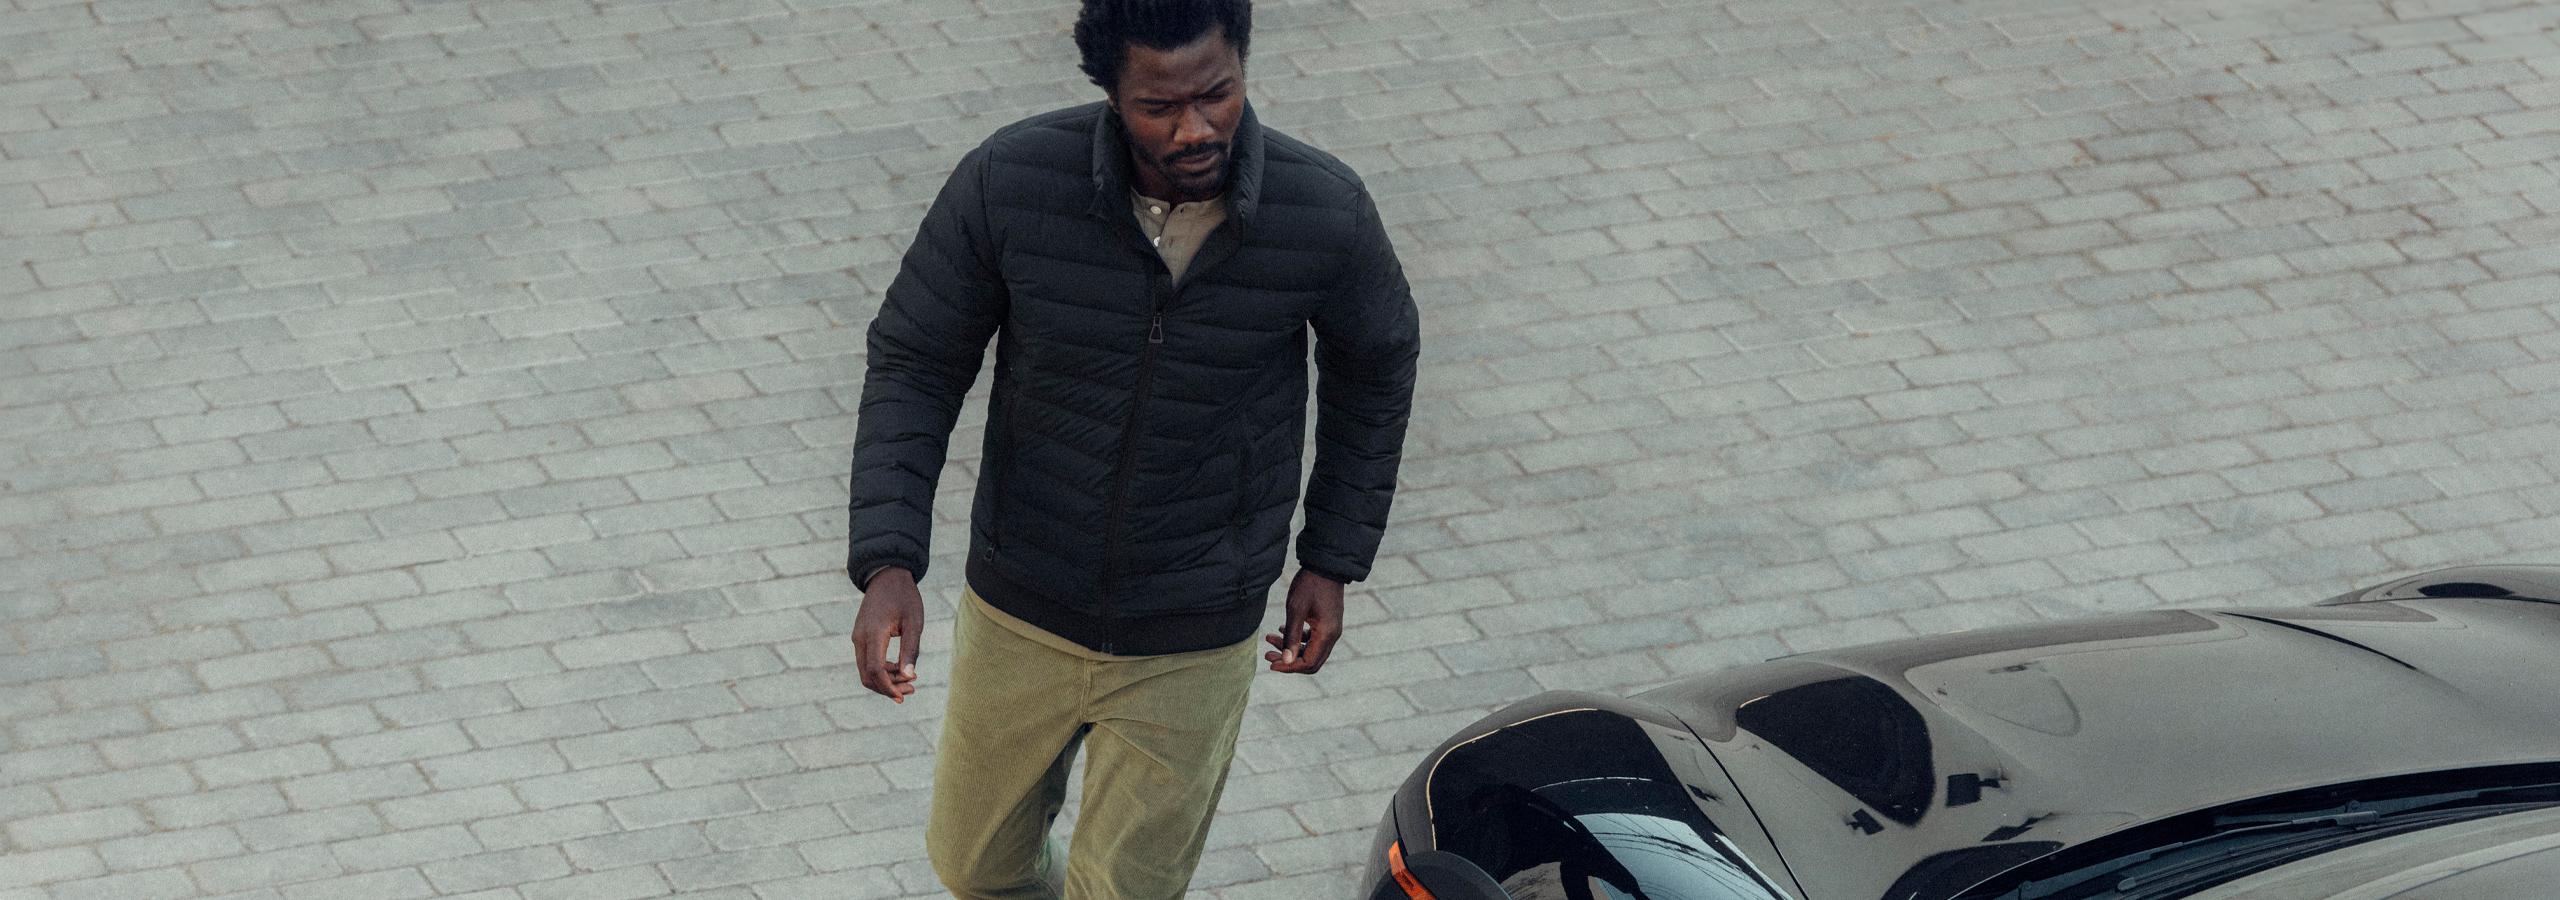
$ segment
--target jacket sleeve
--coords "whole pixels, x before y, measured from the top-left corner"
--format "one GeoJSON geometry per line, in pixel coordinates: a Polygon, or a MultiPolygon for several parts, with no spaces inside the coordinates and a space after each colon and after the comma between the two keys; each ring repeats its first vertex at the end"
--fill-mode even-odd
{"type": "Polygon", "coordinates": [[[1311,322],[1316,336],[1317,400],[1316,454],[1304,503],[1305,523],[1295,547],[1301,566],[1346,583],[1367,578],[1383,535],[1395,486],[1416,376],[1419,345],[1418,312],[1373,200],[1361,192],[1353,258],[1338,286],[1317,308],[1311,322]]]}
{"type": "Polygon", "coordinates": [[[847,575],[861,589],[885,565],[903,566],[922,579],[927,567],[934,492],[961,403],[977,374],[988,341],[1004,318],[1008,299],[985,209],[986,146],[982,145],[962,158],[930,206],[868,330],[866,371],[857,415],[849,498],[847,575]]]}

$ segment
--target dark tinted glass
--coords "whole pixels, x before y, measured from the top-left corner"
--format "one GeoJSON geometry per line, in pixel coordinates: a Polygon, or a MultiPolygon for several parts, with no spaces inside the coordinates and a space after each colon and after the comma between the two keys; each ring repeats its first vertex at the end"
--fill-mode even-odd
{"type": "Polygon", "coordinates": [[[1779,691],[1743,704],[1736,711],[1734,720],[1891,819],[1906,825],[1916,823],[1929,808],[1934,793],[1932,747],[1923,717],[1890,687],[1862,675],[1807,684],[1779,691]]]}
{"type": "Polygon", "coordinates": [[[1466,857],[1498,881],[1515,900],[1768,900],[1779,897],[1709,822],[1641,726],[1612,712],[1588,710],[1555,714],[1505,728],[1452,751],[1432,773],[1430,792],[1437,849],[1466,857]]]}

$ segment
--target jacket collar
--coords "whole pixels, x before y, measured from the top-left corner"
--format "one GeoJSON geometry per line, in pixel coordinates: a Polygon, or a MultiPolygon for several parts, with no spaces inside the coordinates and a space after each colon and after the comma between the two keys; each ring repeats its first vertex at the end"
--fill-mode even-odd
{"type": "MultiPolygon", "coordinates": [[[[1088,210],[1098,215],[1109,215],[1114,209],[1126,214],[1131,183],[1126,134],[1108,102],[1095,104],[1096,125],[1092,130],[1091,167],[1095,193],[1088,210]]],[[[1246,101],[1230,150],[1230,166],[1225,215],[1240,228],[1250,223],[1258,201],[1265,160],[1264,134],[1252,105],[1246,101]]]]}

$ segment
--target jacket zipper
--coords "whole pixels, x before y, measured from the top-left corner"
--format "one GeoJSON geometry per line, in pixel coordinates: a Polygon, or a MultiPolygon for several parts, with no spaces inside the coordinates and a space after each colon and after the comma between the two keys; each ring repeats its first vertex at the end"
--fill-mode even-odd
{"type": "MultiPolygon", "coordinates": [[[[1106,509],[1105,524],[1109,530],[1103,562],[1104,574],[1098,581],[1108,602],[1101,620],[1100,652],[1113,654],[1118,635],[1115,624],[1128,607],[1125,598],[1115,596],[1125,588],[1125,574],[1117,569],[1128,524],[1126,520],[1127,492],[1137,453],[1137,441],[1159,352],[1165,341],[1163,326],[1165,307],[1179,294],[1169,270],[1153,242],[1146,240],[1142,230],[1133,228],[1130,233],[1139,238],[1139,251],[1157,265],[1151,288],[1149,322],[1130,412],[1123,428],[1122,447],[1111,500],[1106,509]]],[[[1219,225],[1221,231],[1233,226],[1232,221],[1219,225]]],[[[1196,275],[1201,270],[1195,265],[1188,274],[1196,275]]],[[[1134,219],[1123,219],[1135,226],[1134,219]]]]}
{"type": "Polygon", "coordinates": [[[1116,612],[1127,609],[1123,599],[1115,596],[1124,586],[1123,574],[1119,569],[1121,546],[1128,528],[1126,502],[1131,472],[1136,462],[1137,442],[1159,350],[1163,343],[1163,311],[1170,287],[1159,282],[1152,291],[1150,317],[1130,411],[1123,428],[1121,453],[1114,479],[1112,500],[1105,519],[1111,529],[1103,561],[1105,569],[1104,594],[1112,600],[1101,622],[1101,652],[1114,653],[1116,612]]]}

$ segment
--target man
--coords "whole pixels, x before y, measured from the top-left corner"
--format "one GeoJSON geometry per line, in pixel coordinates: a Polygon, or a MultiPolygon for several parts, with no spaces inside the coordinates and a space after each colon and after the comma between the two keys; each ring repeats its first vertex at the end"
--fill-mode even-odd
{"type": "Polygon", "coordinates": [[[1342,585],[1366,577],[1386,522],[1410,401],[1419,338],[1414,305],[1375,206],[1355,174],[1335,158],[1257,123],[1242,81],[1250,27],[1247,0],[1086,0],[1074,31],[1084,70],[1108,99],[1005,126],[962,158],[928,211],[872,326],[852,470],[847,573],[865,593],[852,635],[864,686],[900,702],[914,692],[932,497],[958,410],[992,336],[997,352],[927,836],[928,852],[945,887],[965,898],[1055,897],[1047,835],[1078,747],[1089,748],[1082,815],[1065,857],[1064,893],[1075,898],[1175,898],[1185,893],[1227,773],[1252,671],[1253,636],[1287,555],[1306,405],[1310,330],[1318,375],[1316,450],[1282,625],[1263,657],[1274,672],[1315,674],[1342,631],[1342,585]]]}

